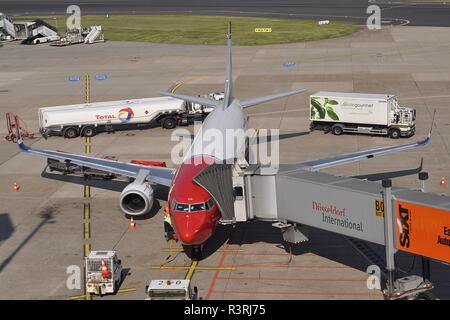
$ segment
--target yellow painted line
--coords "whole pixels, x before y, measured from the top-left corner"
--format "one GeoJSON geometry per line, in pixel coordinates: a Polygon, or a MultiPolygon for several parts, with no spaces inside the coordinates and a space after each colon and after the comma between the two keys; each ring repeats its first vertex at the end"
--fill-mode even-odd
{"type": "Polygon", "coordinates": [[[89,204],[85,204],[84,209],[85,209],[84,213],[85,211],[85,220],[89,220],[90,216],[90,208],[89,204]]]}
{"type": "Polygon", "coordinates": [[[90,245],[89,243],[85,243],[84,248],[85,257],[87,257],[89,255],[90,251],[90,245]]]}
{"type": "MultiPolygon", "coordinates": [[[[89,242],[90,234],[90,204],[85,202],[84,207],[84,230],[85,228],[84,237],[85,241],[84,246],[84,254],[86,258],[89,255],[91,247],[89,242]]],[[[85,86],[86,84],[85,91],[86,95],[85,100],[85,104],[89,104],[91,99],[90,94],[90,76],[85,74],[85,86]]],[[[90,155],[91,151],[91,137],[85,137],[85,153],[90,155]]],[[[91,199],[91,193],[90,186],[86,185],[84,187],[84,198],[91,199]]],[[[91,296],[90,293],[85,291],[85,295],[82,296],[87,300],[91,300],[91,296]]]]}
{"type": "Polygon", "coordinates": [[[185,277],[185,280],[189,280],[191,279],[196,268],[198,264],[198,261],[192,261],[191,265],[185,277]]]}
{"type": "Polygon", "coordinates": [[[177,83],[170,91],[173,93],[175,93],[181,86],[187,82],[192,81],[190,80],[200,79],[204,77],[205,76],[191,76],[193,77],[189,77],[177,83]]]}
{"type": "MultiPolygon", "coordinates": [[[[69,299],[74,300],[83,299],[87,298],[88,295],[90,300],[91,298],[91,297],[90,293],[85,294],[87,295],[83,295],[69,296],[69,299]]],[[[133,292],[137,290],[137,288],[125,288],[123,289],[119,289],[116,294],[123,293],[133,292]]]]}
{"type": "MultiPolygon", "coordinates": [[[[159,265],[158,266],[154,266],[150,267],[153,269],[168,270],[188,270],[192,267],[190,266],[163,266],[159,265]]],[[[233,271],[237,269],[236,267],[206,267],[196,266],[196,270],[204,271],[215,270],[229,270],[233,271]]]]}
{"type": "Polygon", "coordinates": [[[89,75],[85,75],[85,95],[86,93],[85,100],[86,104],[89,104],[90,102],[90,77],[89,75]]]}
{"type": "Polygon", "coordinates": [[[171,91],[173,93],[175,93],[177,89],[178,90],[183,84],[183,82],[181,82],[177,84],[171,91]]]}
{"type": "Polygon", "coordinates": [[[89,185],[84,185],[84,198],[91,198],[91,189],[89,185]]]}
{"type": "Polygon", "coordinates": [[[89,222],[86,222],[85,225],[85,240],[88,240],[90,237],[90,226],[89,222]]]}
{"type": "Polygon", "coordinates": [[[137,288],[125,288],[123,289],[119,289],[117,293],[124,293],[133,292],[137,290],[137,288]]]}

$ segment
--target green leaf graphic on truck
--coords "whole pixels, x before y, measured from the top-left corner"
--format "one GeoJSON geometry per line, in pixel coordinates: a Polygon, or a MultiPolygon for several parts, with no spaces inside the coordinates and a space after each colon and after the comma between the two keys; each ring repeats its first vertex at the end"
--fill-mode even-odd
{"type": "Polygon", "coordinates": [[[311,109],[310,111],[311,119],[325,119],[326,116],[335,121],[338,121],[339,119],[338,115],[335,112],[332,106],[336,105],[339,103],[335,100],[334,100],[326,98],[323,100],[325,100],[323,105],[317,100],[320,98],[315,97],[311,97],[311,109]]]}

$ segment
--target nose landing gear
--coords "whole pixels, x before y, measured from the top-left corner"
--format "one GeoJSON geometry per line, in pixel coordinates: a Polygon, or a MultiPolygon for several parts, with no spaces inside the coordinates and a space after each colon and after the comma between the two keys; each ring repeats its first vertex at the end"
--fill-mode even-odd
{"type": "Polygon", "coordinates": [[[189,258],[195,261],[199,261],[203,259],[203,246],[201,245],[183,245],[184,251],[189,258]]]}

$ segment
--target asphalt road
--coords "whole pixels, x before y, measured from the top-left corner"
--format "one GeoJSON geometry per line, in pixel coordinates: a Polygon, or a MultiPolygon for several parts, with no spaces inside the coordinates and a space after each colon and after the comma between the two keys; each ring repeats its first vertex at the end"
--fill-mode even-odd
{"type": "Polygon", "coordinates": [[[9,15],[30,14],[65,14],[68,5],[75,4],[80,6],[83,14],[146,13],[171,12],[187,12],[228,15],[242,15],[302,18],[351,20],[363,24],[367,18],[366,9],[371,4],[379,4],[382,9],[383,24],[407,24],[419,26],[450,26],[450,4],[415,4],[398,1],[370,0],[278,0],[194,0],[190,1],[182,0],[91,0],[84,0],[78,3],[72,0],[0,0],[0,11],[9,15]]]}

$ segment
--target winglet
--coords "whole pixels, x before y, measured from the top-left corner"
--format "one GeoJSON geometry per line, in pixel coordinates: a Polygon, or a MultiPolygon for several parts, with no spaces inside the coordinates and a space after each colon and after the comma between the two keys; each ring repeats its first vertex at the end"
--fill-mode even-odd
{"type": "Polygon", "coordinates": [[[15,120],[16,138],[17,144],[20,150],[23,151],[28,151],[29,149],[23,142],[23,140],[20,131],[19,125],[19,121],[18,116],[15,116],[15,120]]]}

